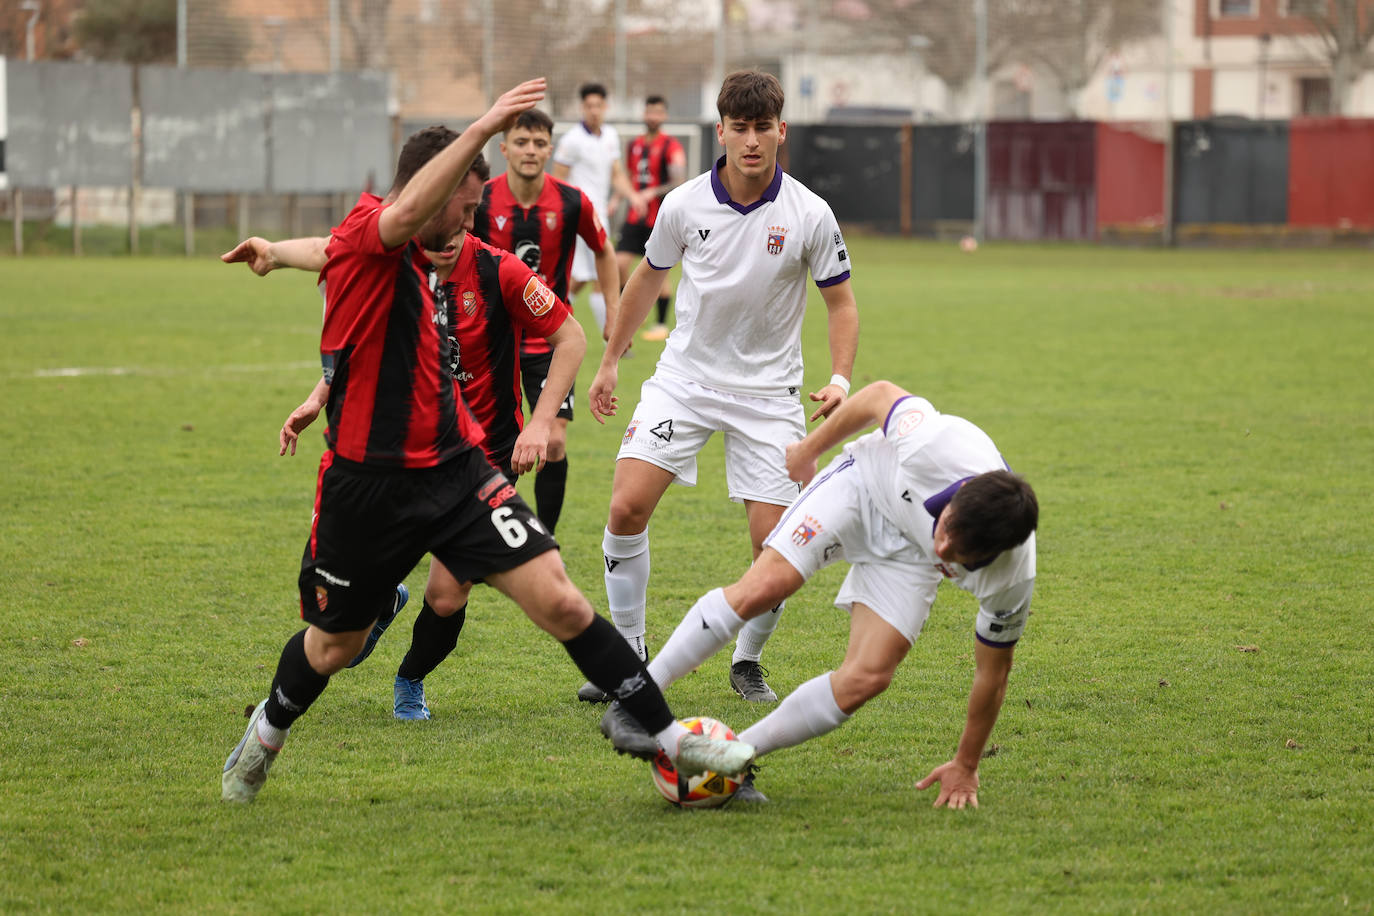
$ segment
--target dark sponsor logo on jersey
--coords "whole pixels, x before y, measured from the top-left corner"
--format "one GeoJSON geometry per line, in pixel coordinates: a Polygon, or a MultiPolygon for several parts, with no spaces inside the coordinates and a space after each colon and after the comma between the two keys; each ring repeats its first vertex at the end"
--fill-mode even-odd
{"type": "Polygon", "coordinates": [[[905,489],[901,495],[901,499],[910,503],[912,502],[909,489],[905,489]]]}
{"type": "Polygon", "coordinates": [[[326,384],[332,385],[333,381],[335,366],[335,357],[333,353],[322,353],[321,356],[323,378],[326,384]]]}
{"type": "Polygon", "coordinates": [[[703,242],[706,240],[709,235],[711,230],[707,228],[700,228],[697,230],[700,238],[703,242]]]}
{"type": "Polygon", "coordinates": [[[823,552],[823,562],[828,563],[837,551],[841,548],[841,544],[838,541],[829,545],[827,545],[823,552]]]}
{"type": "Polygon", "coordinates": [[[998,633],[1002,632],[1006,627],[1002,624],[998,623],[993,623],[989,627],[990,632],[994,633],[998,633]]]}
{"type": "Polygon", "coordinates": [[[504,486],[508,485],[508,481],[504,476],[498,475],[490,479],[479,488],[477,495],[478,501],[485,501],[495,492],[504,486]]]}
{"type": "Polygon", "coordinates": [[[673,424],[671,418],[660,422],[649,431],[654,435],[665,442],[670,442],[673,435],[673,424]]]}
{"type": "Polygon", "coordinates": [[[839,231],[835,231],[832,236],[833,244],[838,248],[844,246],[843,237],[839,231]]]}
{"type": "Polygon", "coordinates": [[[838,260],[842,262],[847,261],[847,250],[841,249],[838,254],[838,260]]]}
{"type": "Polygon", "coordinates": [[[553,307],[555,300],[554,293],[536,277],[530,277],[526,284],[522,294],[525,303],[533,315],[539,317],[549,312],[553,307]]]}
{"type": "Polygon", "coordinates": [[[768,226],[767,251],[773,255],[779,255],[783,250],[785,243],[785,235],[787,231],[786,227],[776,226],[768,226]]]}
{"type": "Polygon", "coordinates": [[[538,272],[541,266],[542,252],[539,243],[533,240],[523,239],[516,243],[514,254],[533,271],[538,272]]]}

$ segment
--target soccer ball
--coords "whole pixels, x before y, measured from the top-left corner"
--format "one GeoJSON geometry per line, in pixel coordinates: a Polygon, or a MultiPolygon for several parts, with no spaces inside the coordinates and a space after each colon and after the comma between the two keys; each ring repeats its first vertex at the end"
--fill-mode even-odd
{"type": "MultiPolygon", "coordinates": [[[[731,799],[740,786],[740,781],[722,774],[707,772],[688,778],[682,778],[675,769],[672,762],[661,750],[650,764],[655,787],[673,805],[685,808],[708,808],[721,806],[731,799]]],[[[682,724],[691,732],[718,739],[736,740],[736,736],[730,728],[717,720],[707,717],[695,717],[682,720],[682,724]]]]}

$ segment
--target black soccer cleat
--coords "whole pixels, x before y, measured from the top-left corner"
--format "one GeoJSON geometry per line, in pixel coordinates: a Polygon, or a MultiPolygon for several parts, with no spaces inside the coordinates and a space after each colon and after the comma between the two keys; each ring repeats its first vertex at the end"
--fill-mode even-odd
{"type": "Polygon", "coordinates": [[[755,785],[755,778],[759,767],[755,764],[751,764],[739,787],[730,799],[730,804],[766,804],[769,800],[755,785]]]}
{"type": "Polygon", "coordinates": [[[767,673],[757,661],[746,661],[735,662],[731,667],[729,677],[730,684],[736,693],[747,701],[759,703],[776,703],[779,699],[764,679],[767,673]]]}
{"type": "Polygon", "coordinates": [[[600,727],[602,734],[611,742],[617,753],[626,754],[644,760],[652,760],[660,752],[660,747],[655,737],[644,729],[642,725],[627,712],[619,701],[613,701],[601,719],[600,727]]]}

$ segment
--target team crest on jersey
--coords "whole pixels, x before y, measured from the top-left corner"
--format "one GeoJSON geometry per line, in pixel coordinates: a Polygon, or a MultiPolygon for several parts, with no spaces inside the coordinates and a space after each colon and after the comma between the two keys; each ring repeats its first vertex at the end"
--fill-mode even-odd
{"type": "Polygon", "coordinates": [[[315,589],[316,595],[316,602],[319,610],[322,614],[327,610],[328,596],[327,589],[323,586],[317,585],[315,589]]]}
{"type": "Polygon", "coordinates": [[[476,302],[476,294],[471,291],[464,291],[462,294],[462,306],[464,313],[470,316],[474,315],[477,307],[476,302]]]}
{"type": "Polygon", "coordinates": [[[785,240],[786,228],[779,226],[773,226],[768,228],[767,252],[773,255],[778,255],[783,251],[785,240]]]}
{"type": "Polygon", "coordinates": [[[504,230],[505,225],[507,221],[507,217],[503,215],[499,215],[495,217],[495,221],[499,230],[504,230]]]}
{"type": "Polygon", "coordinates": [[[633,439],[640,420],[635,418],[627,428],[622,441],[629,443],[633,439]]]}
{"type": "Polygon", "coordinates": [[[898,436],[904,436],[916,429],[924,421],[924,413],[918,410],[913,410],[903,415],[899,421],[896,432],[898,436]]]}
{"type": "Polygon", "coordinates": [[[815,518],[807,515],[792,533],[792,540],[799,546],[806,546],[822,529],[822,525],[815,518]]]}
{"type": "Polygon", "coordinates": [[[545,213],[544,217],[547,228],[551,231],[557,230],[558,220],[556,212],[550,210],[545,213]]]}
{"type": "Polygon", "coordinates": [[[549,312],[553,307],[556,298],[551,290],[547,287],[536,277],[531,276],[523,290],[523,300],[533,315],[539,317],[549,312]]]}

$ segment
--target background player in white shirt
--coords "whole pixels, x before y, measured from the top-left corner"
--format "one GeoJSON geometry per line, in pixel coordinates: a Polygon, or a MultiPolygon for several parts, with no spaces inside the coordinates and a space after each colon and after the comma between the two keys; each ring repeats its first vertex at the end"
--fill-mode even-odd
{"type": "MultiPolygon", "coordinates": [[[[1026,625],[1035,574],[1035,537],[1039,506],[1030,485],[1010,472],[988,435],[968,421],[939,413],[930,403],[888,382],[875,382],[856,393],[802,441],[787,447],[787,471],[807,487],[784,515],[755,564],[733,585],[709,592],[694,605],[648,669],[661,689],[695,668],[730,641],[747,619],[756,617],[796,591],[821,568],[843,558],[852,564],[835,603],[850,612],[850,639],[840,667],[803,683],[766,717],[739,734],[762,755],[826,733],[840,726],[863,704],[884,691],[924,625],[940,582],[945,579],[978,597],[979,609],[975,625],[975,671],[965,727],[953,759],[935,768],[916,784],[919,790],[941,783],[935,806],[977,806],[978,764],[1003,702],[1014,649],[1026,625]],[[848,436],[874,425],[879,429],[852,441],[818,478],[816,459],[848,436]]],[[[615,715],[614,705],[603,721],[603,729],[621,751],[642,756],[654,739],[615,715]]],[[[766,801],[752,786],[752,774],[741,791],[743,800],[766,801]]]]}
{"type": "MultiPolygon", "coordinates": [[[[553,176],[579,188],[591,201],[603,225],[609,225],[611,190],[627,200],[632,212],[642,213],[647,204],[643,195],[634,189],[621,160],[621,142],[616,128],[604,123],[607,91],[600,83],[589,83],[579,87],[582,121],[560,138],[554,153],[553,176]]],[[[594,253],[578,238],[570,274],[569,301],[590,281],[594,287],[589,299],[591,309],[604,334],[607,323],[607,313],[603,290],[597,273],[594,253]]]]}
{"type": "MultiPolygon", "coordinates": [[[[784,448],[805,434],[805,412],[797,397],[804,379],[800,341],[809,272],[827,307],[832,379],[809,397],[820,404],[811,420],[830,414],[846,397],[858,339],[858,319],[844,241],[829,205],[777,167],[777,151],[786,136],[781,85],[770,74],[743,70],[726,77],[719,96],[717,134],[726,152],[712,170],[685,183],[665,196],[645,253],[622,294],[620,313],[588,396],[597,421],[616,413],[618,360],[658,295],[662,272],[681,260],[676,324],[653,376],[645,382],[619,451],[603,546],[609,610],[619,630],[642,654],[649,563],[648,522],[670,483],[696,484],[696,456],[713,431],[724,433],[729,497],[745,505],[754,557],[799,488],[786,475],[784,448]]],[[[780,603],[772,614],[763,615],[741,634],[731,673],[731,685],[748,700],[776,702],[758,664],[763,644],[776,624],[780,603]]],[[[586,684],[579,698],[602,698],[586,684]]]]}

